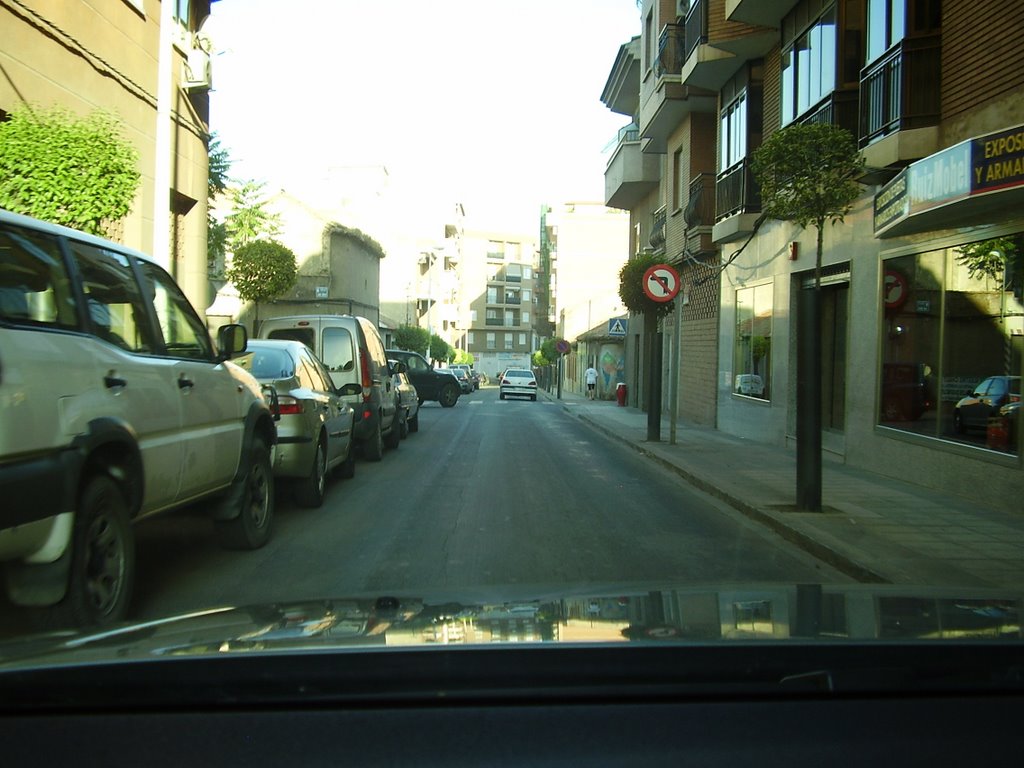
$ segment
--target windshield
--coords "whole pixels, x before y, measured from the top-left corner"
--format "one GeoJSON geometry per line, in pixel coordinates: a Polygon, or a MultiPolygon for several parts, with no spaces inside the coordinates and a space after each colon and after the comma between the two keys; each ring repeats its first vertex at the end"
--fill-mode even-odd
{"type": "Polygon", "coordinates": [[[1018,641],[1024,586],[1024,436],[1021,403],[1024,322],[1024,54],[986,41],[978,30],[1000,28],[1000,3],[984,0],[966,25],[951,3],[860,0],[525,0],[521,1],[196,0],[171,3],[95,0],[73,14],[62,3],[0,2],[0,496],[0,641],[22,641],[16,657],[31,656],[37,630],[97,631],[197,612],[188,641],[168,626],[134,642],[147,653],[293,650],[311,639],[404,645],[779,641],[1018,641]],[[317,397],[301,403],[252,380],[295,377],[317,397]],[[282,340],[302,340],[313,357],[290,358],[282,340]],[[404,376],[390,376],[386,358],[405,362],[404,376]]]}

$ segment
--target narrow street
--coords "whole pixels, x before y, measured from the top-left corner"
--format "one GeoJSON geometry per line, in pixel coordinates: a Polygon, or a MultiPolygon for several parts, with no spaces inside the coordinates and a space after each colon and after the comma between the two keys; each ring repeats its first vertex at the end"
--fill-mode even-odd
{"type": "Polygon", "coordinates": [[[459,598],[492,598],[586,590],[593,587],[773,582],[800,583],[847,581],[844,577],[646,460],[579,423],[545,400],[499,399],[495,388],[483,388],[448,410],[427,402],[421,412],[420,429],[377,464],[359,461],[354,480],[332,480],[324,507],[307,511],[292,504],[282,486],[273,539],[263,550],[246,553],[221,551],[206,519],[171,516],[140,523],[138,531],[138,580],[132,618],[147,619],[203,607],[361,594],[439,594],[459,598]]]}

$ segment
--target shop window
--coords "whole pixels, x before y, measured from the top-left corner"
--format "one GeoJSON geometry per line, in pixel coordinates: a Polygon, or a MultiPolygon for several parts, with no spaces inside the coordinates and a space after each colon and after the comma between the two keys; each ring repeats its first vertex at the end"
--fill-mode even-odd
{"type": "Polygon", "coordinates": [[[1019,447],[1021,361],[1024,354],[1024,305],[1021,293],[1024,237],[1013,237],[892,259],[884,262],[883,285],[884,328],[879,423],[884,426],[997,451],[1016,453],[1019,447]]]}
{"type": "Polygon", "coordinates": [[[773,293],[772,283],[759,286],[741,289],[736,292],[736,330],[734,354],[734,369],[733,394],[766,400],[770,400],[771,370],[771,348],[773,293]]]}

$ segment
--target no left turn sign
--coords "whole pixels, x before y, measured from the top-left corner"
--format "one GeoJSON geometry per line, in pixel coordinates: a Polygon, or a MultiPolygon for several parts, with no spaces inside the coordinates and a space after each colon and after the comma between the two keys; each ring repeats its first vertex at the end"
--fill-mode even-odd
{"type": "Polygon", "coordinates": [[[657,264],[646,270],[643,279],[643,291],[647,297],[656,302],[665,303],[674,299],[679,292],[680,284],[680,278],[674,268],[667,264],[657,264]]]}

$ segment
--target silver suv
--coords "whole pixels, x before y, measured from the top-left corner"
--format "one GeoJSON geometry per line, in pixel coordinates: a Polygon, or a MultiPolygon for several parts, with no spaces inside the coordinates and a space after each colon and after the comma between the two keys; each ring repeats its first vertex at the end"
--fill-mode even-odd
{"type": "Polygon", "coordinates": [[[131,597],[136,555],[131,521],[208,498],[222,544],[231,548],[256,548],[268,541],[274,506],[270,453],[275,441],[275,425],[256,380],[226,359],[245,350],[248,338],[242,325],[222,326],[217,353],[205,325],[169,274],[142,254],[96,237],[0,210],[0,499],[0,555],[7,594],[15,604],[35,607],[48,624],[102,625],[123,617],[131,597]]]}

